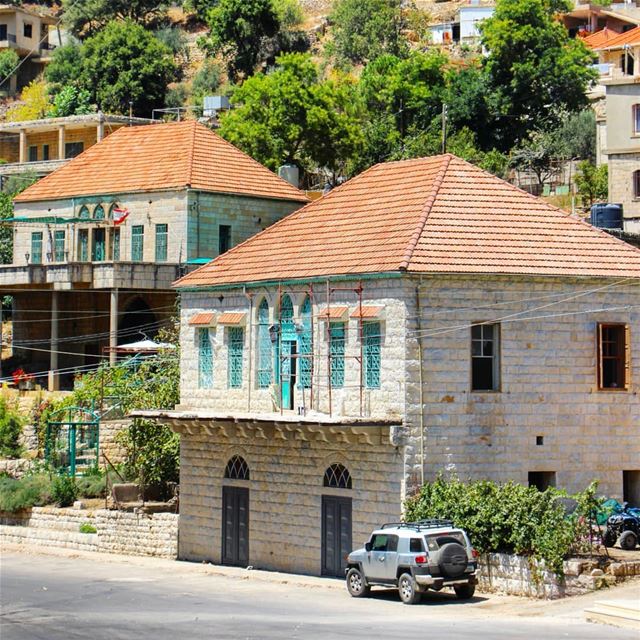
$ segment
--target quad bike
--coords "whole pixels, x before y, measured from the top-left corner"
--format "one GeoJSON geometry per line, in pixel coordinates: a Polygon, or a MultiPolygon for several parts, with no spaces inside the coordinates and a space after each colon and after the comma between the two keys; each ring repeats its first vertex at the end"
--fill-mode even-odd
{"type": "Polygon", "coordinates": [[[625,508],[622,512],[613,514],[608,518],[603,537],[603,543],[605,547],[613,547],[618,540],[621,549],[628,550],[634,550],[640,540],[640,515],[637,509],[625,508]]]}

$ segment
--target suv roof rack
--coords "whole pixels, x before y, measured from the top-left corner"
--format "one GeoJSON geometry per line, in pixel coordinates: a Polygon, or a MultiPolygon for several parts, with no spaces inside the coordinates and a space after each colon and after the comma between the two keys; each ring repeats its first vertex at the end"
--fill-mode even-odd
{"type": "Polygon", "coordinates": [[[449,528],[454,526],[453,521],[446,519],[427,519],[414,522],[392,522],[383,524],[381,529],[390,528],[412,529],[418,531],[433,528],[449,528]]]}

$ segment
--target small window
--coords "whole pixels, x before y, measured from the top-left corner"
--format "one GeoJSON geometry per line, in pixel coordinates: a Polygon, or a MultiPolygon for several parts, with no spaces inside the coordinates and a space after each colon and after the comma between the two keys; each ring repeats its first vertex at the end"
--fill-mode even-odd
{"type": "Polygon", "coordinates": [[[272,348],[269,330],[269,308],[267,300],[263,299],[258,307],[257,354],[258,359],[257,374],[257,384],[258,388],[263,389],[268,388],[272,380],[272,348]]]}
{"type": "Polygon", "coordinates": [[[633,130],[634,134],[640,134],[640,104],[634,104],[633,107],[633,130]]]}
{"type": "Polygon", "coordinates": [[[82,262],[88,261],[89,256],[89,252],[88,248],[89,244],[88,239],[89,241],[88,230],[86,229],[80,229],[78,233],[78,260],[82,262]]]}
{"type": "Polygon", "coordinates": [[[79,155],[83,152],[84,144],[81,140],[76,142],[71,142],[65,143],[65,158],[70,159],[75,157],[79,155]]]}
{"type": "Polygon", "coordinates": [[[365,388],[380,388],[381,348],[381,326],[380,322],[365,322],[362,326],[363,339],[364,371],[365,388]]]}
{"type": "Polygon", "coordinates": [[[302,331],[298,331],[298,351],[299,355],[298,364],[300,386],[303,388],[311,388],[311,375],[313,367],[313,356],[311,348],[312,338],[312,310],[310,297],[306,296],[302,305],[301,310],[302,331]]]}
{"type": "Polygon", "coordinates": [[[155,229],[155,262],[167,262],[168,235],[168,224],[156,224],[155,229]]]}
{"type": "Polygon", "coordinates": [[[82,219],[89,219],[90,217],[90,213],[88,208],[86,205],[82,205],[79,211],[78,217],[82,219]]]}
{"type": "Polygon", "coordinates": [[[29,146],[28,149],[28,161],[31,162],[36,162],[38,159],[38,148],[35,144],[34,146],[29,146]]]}
{"type": "Polygon", "coordinates": [[[352,480],[349,471],[342,464],[334,464],[327,468],[324,475],[323,486],[328,487],[347,489],[352,489],[352,480]]]}
{"type": "Polygon", "coordinates": [[[238,480],[250,480],[250,470],[244,458],[235,454],[228,462],[225,469],[224,478],[238,480]]]}
{"type": "Polygon", "coordinates": [[[97,220],[101,220],[105,219],[105,213],[104,208],[99,203],[94,209],[93,214],[93,218],[97,220]]]}
{"type": "Polygon", "coordinates": [[[634,198],[639,199],[640,199],[640,170],[636,170],[633,174],[633,190],[634,198]]]}
{"type": "Polygon", "coordinates": [[[144,225],[132,225],[131,246],[131,261],[142,261],[144,254],[144,225]]]}
{"type": "Polygon", "coordinates": [[[112,245],[113,261],[120,261],[120,229],[116,227],[113,231],[113,243],[112,245]]]}
{"type": "Polygon", "coordinates": [[[54,261],[59,262],[63,262],[65,258],[65,230],[56,230],[54,234],[54,261]]]}
{"type": "Polygon", "coordinates": [[[46,144],[42,146],[42,160],[47,162],[50,158],[50,148],[48,144],[46,144]]]}
{"type": "Polygon", "coordinates": [[[471,327],[472,382],[472,391],[497,391],[499,387],[499,324],[478,324],[471,327]]]}
{"type": "Polygon", "coordinates": [[[410,540],[409,549],[410,553],[420,553],[424,551],[424,547],[423,542],[421,538],[411,538],[410,540]]]}
{"type": "Polygon", "coordinates": [[[8,25],[6,24],[0,24],[0,41],[7,41],[8,39],[8,25]]]}
{"type": "Polygon", "coordinates": [[[528,483],[529,487],[534,487],[541,491],[545,491],[545,490],[556,486],[556,472],[552,471],[532,471],[528,473],[528,483]]]}
{"type": "Polygon", "coordinates": [[[198,328],[198,335],[199,358],[198,363],[199,367],[198,384],[199,388],[211,388],[213,385],[213,353],[209,330],[208,328],[198,328]]]}
{"type": "Polygon", "coordinates": [[[345,366],[345,323],[330,323],[330,342],[331,364],[331,386],[340,388],[344,386],[345,366]]]}
{"type": "Polygon", "coordinates": [[[630,363],[628,349],[629,345],[627,324],[598,324],[598,383],[600,389],[626,389],[628,385],[630,363]]]}
{"type": "Polygon", "coordinates": [[[372,537],[371,544],[371,550],[381,552],[394,552],[397,550],[398,536],[385,534],[376,534],[372,537]]]}
{"type": "Polygon", "coordinates": [[[31,237],[31,264],[42,264],[43,237],[43,232],[32,232],[31,237]]]}
{"type": "Polygon", "coordinates": [[[640,470],[625,470],[623,473],[623,501],[628,503],[631,506],[640,508],[640,470]]]}
{"type": "Polygon", "coordinates": [[[219,254],[222,254],[228,251],[231,247],[231,225],[219,225],[219,254]]]}
{"type": "Polygon", "coordinates": [[[228,384],[230,388],[242,388],[243,361],[244,335],[244,329],[241,327],[228,327],[228,384]]]}
{"type": "Polygon", "coordinates": [[[32,38],[33,36],[33,28],[32,24],[28,23],[24,23],[23,26],[23,34],[25,38],[32,38]]]}

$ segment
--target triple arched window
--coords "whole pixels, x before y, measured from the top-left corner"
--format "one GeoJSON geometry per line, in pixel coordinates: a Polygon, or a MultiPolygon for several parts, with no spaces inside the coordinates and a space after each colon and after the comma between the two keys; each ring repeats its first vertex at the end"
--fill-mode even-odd
{"type": "Polygon", "coordinates": [[[224,474],[224,479],[241,480],[250,480],[250,469],[245,459],[238,455],[234,455],[229,460],[226,466],[224,474]]]}

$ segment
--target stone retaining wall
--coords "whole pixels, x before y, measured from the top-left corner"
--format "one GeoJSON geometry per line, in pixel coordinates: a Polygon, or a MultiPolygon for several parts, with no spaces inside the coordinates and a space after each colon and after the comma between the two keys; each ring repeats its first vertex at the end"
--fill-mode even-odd
{"type": "Polygon", "coordinates": [[[107,510],[103,509],[95,510],[62,509],[51,507],[36,507],[16,514],[0,513],[0,540],[6,543],[20,543],[77,549],[80,550],[173,558],[177,557],[178,524],[179,515],[171,513],[158,513],[151,515],[107,510]],[[80,526],[84,524],[92,525],[98,531],[95,533],[80,533],[80,526]]]}

